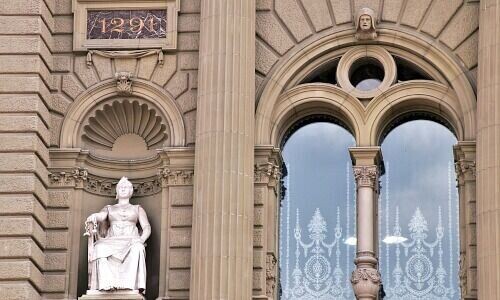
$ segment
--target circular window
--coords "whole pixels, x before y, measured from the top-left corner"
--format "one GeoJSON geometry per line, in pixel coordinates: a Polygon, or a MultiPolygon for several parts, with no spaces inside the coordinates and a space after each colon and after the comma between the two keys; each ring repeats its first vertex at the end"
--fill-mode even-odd
{"type": "Polygon", "coordinates": [[[352,85],[357,89],[361,91],[370,91],[375,89],[379,87],[383,80],[385,75],[384,70],[380,63],[376,60],[372,58],[362,58],[355,62],[351,67],[349,74],[349,78],[352,85]]]}
{"type": "Polygon", "coordinates": [[[365,100],[373,98],[388,89],[396,80],[396,65],[393,57],[388,51],[381,47],[377,46],[368,45],[353,48],[345,53],[340,60],[337,69],[337,83],[350,94],[360,99],[365,100]]]}

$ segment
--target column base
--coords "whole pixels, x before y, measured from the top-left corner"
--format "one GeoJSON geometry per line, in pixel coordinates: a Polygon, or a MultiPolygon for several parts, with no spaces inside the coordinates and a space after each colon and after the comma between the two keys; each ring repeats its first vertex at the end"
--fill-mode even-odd
{"type": "Polygon", "coordinates": [[[145,300],[144,295],[140,294],[138,290],[125,290],[109,291],[87,290],[86,294],[78,298],[78,300],[145,300]]]}

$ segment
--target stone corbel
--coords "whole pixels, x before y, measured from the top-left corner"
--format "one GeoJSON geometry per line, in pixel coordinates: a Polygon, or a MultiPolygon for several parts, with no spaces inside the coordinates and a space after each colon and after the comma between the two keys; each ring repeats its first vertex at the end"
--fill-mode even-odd
{"type": "Polygon", "coordinates": [[[115,74],[115,78],[117,82],[117,89],[119,94],[124,95],[131,95],[132,93],[132,73],[128,72],[118,72],[116,73],[115,74]]]}

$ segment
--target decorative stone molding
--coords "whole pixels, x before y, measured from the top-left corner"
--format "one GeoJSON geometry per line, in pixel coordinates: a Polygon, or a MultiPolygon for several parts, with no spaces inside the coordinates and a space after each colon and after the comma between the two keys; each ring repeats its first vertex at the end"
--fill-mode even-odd
{"type": "Polygon", "coordinates": [[[459,161],[455,162],[455,170],[457,175],[457,179],[463,177],[466,179],[475,180],[476,176],[476,162],[472,160],[460,159],[459,161]]]}
{"type": "Polygon", "coordinates": [[[254,183],[266,183],[272,186],[276,186],[280,179],[282,174],[281,169],[278,165],[268,162],[269,163],[257,164],[254,167],[254,183]]]}
{"type": "Polygon", "coordinates": [[[460,252],[459,267],[459,279],[460,289],[464,294],[466,290],[467,292],[467,261],[466,254],[462,252],[461,254],[460,252]]]}
{"type": "Polygon", "coordinates": [[[357,299],[377,299],[378,292],[381,281],[381,276],[379,272],[374,268],[356,268],[352,273],[351,278],[351,282],[357,299]]]}
{"type": "MultiPolygon", "coordinates": [[[[84,185],[85,191],[95,194],[103,196],[116,196],[116,186],[119,180],[115,179],[104,178],[92,175],[89,175],[87,180],[84,185]]],[[[161,184],[157,176],[156,177],[138,180],[133,180],[134,196],[143,196],[152,195],[161,192],[161,184]]]]}
{"type": "Polygon", "coordinates": [[[358,188],[361,187],[365,187],[378,188],[378,168],[374,165],[372,166],[353,166],[353,172],[358,188]]]}
{"type": "Polygon", "coordinates": [[[151,55],[158,55],[158,64],[163,65],[164,59],[163,51],[158,49],[152,49],[154,50],[147,49],[149,50],[145,50],[113,51],[89,50],[86,57],[86,62],[88,67],[92,66],[93,62],[92,58],[95,54],[103,57],[115,59],[118,58],[133,58],[137,59],[145,57],[151,55]]]}
{"type": "Polygon", "coordinates": [[[166,167],[159,169],[158,173],[158,177],[161,181],[164,186],[188,185],[193,185],[194,170],[190,169],[173,169],[166,167]]]}
{"type": "Polygon", "coordinates": [[[115,78],[117,82],[117,84],[118,94],[123,95],[131,95],[132,93],[132,73],[128,72],[118,72],[116,73],[115,74],[115,78]]]}
{"type": "Polygon", "coordinates": [[[54,186],[73,187],[82,187],[84,183],[88,180],[88,171],[84,168],[78,167],[69,172],[62,171],[60,172],[53,172],[49,174],[49,180],[50,184],[54,186]]]}
{"type": "Polygon", "coordinates": [[[277,260],[274,254],[272,253],[268,253],[266,257],[266,294],[269,298],[273,298],[275,291],[277,279],[277,274],[276,270],[277,260]]]}
{"type": "Polygon", "coordinates": [[[374,284],[378,285],[381,281],[381,276],[379,272],[375,269],[369,268],[356,268],[352,273],[351,278],[351,282],[352,284],[356,284],[362,281],[370,281],[374,284]]]}

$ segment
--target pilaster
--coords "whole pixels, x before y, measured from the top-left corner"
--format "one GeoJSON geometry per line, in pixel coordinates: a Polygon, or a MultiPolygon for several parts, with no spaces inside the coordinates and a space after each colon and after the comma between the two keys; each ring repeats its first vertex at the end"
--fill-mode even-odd
{"type": "Polygon", "coordinates": [[[250,299],[252,294],[253,229],[254,207],[253,195],[254,165],[253,149],[254,145],[255,67],[255,1],[231,0],[225,1],[207,0],[201,2],[200,62],[196,137],[194,199],[190,299],[250,299]]]}
{"type": "Polygon", "coordinates": [[[478,299],[500,299],[500,225],[500,153],[499,149],[500,141],[500,91],[499,87],[500,79],[500,30],[498,24],[500,20],[500,2],[496,0],[481,0],[480,5],[480,18],[478,56],[477,121],[477,164],[476,168],[477,184],[477,229],[478,295],[478,299]]]}
{"type": "Polygon", "coordinates": [[[380,147],[354,147],[349,149],[353,163],[353,173],[355,178],[357,195],[356,199],[357,211],[356,219],[357,227],[357,234],[356,257],[354,261],[356,265],[351,277],[351,282],[357,299],[363,300],[373,299],[377,299],[381,278],[378,268],[378,255],[377,251],[378,247],[378,234],[377,205],[379,189],[379,177],[383,169],[383,165],[380,147]]]}

